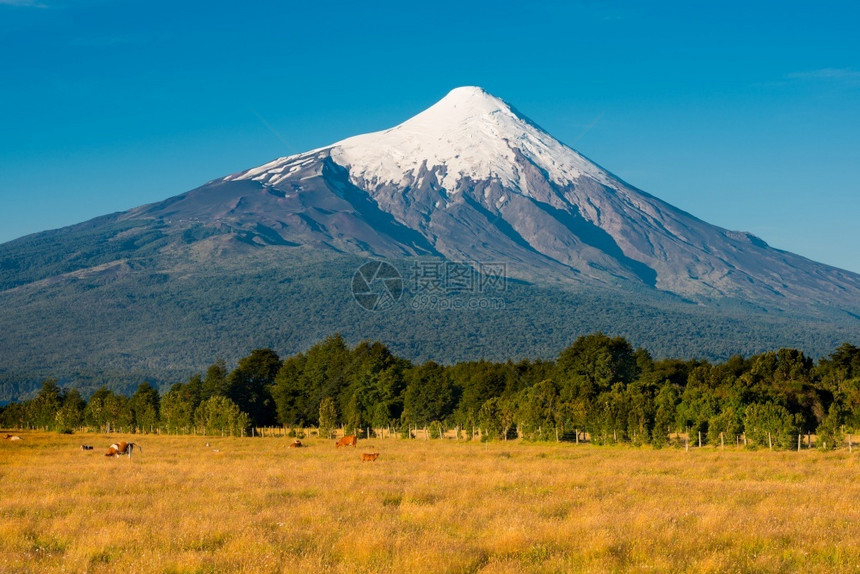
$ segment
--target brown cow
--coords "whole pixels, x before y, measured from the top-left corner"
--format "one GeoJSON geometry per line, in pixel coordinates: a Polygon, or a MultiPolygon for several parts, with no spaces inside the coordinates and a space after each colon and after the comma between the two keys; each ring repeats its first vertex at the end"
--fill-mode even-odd
{"type": "Polygon", "coordinates": [[[376,460],[378,458],[379,454],[380,453],[363,453],[361,456],[361,461],[363,462],[368,461],[372,462],[376,460]]]}
{"type": "Polygon", "coordinates": [[[135,447],[142,451],[140,447],[134,443],[128,443],[124,441],[120,441],[122,442],[112,444],[109,448],[105,455],[109,457],[117,457],[121,455],[127,455],[130,457],[135,447]]]}
{"type": "Polygon", "coordinates": [[[341,447],[341,446],[345,447],[349,446],[356,447],[357,440],[355,435],[346,435],[336,442],[336,447],[341,447]]]}
{"type": "Polygon", "coordinates": [[[289,446],[289,448],[301,448],[304,446],[301,442],[301,441],[297,439],[292,443],[289,446]]]}

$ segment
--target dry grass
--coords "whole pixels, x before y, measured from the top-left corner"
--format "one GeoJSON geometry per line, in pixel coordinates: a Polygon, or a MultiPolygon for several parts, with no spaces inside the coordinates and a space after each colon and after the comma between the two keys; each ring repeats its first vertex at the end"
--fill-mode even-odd
{"type": "Polygon", "coordinates": [[[689,451],[507,443],[387,440],[360,441],[358,449],[335,449],[333,441],[307,441],[310,448],[288,449],[291,438],[258,439],[146,436],[28,434],[19,442],[0,441],[0,572],[435,572],[835,572],[860,572],[860,494],[858,453],[783,452],[699,449],[689,451]],[[125,437],[144,447],[129,460],[103,457],[107,445],[125,437]],[[360,452],[381,452],[375,463],[361,463],[360,452]],[[81,442],[98,446],[94,451],[79,451],[81,442]]]}

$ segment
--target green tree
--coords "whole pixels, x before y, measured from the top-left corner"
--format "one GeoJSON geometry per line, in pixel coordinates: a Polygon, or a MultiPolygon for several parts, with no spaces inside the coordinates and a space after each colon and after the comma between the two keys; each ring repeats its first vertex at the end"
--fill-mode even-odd
{"type": "Polygon", "coordinates": [[[686,386],[681,397],[681,401],[677,407],[678,425],[690,430],[691,440],[696,440],[700,432],[704,443],[707,441],[709,421],[720,412],[720,400],[717,392],[718,380],[714,378],[712,366],[708,364],[703,364],[691,370],[686,386]]]}
{"type": "Polygon", "coordinates": [[[842,423],[844,419],[844,415],[838,405],[834,404],[826,416],[816,430],[817,440],[817,447],[822,450],[832,450],[838,447],[844,440],[844,435],[842,431],[842,423]]]}
{"type": "Polygon", "coordinates": [[[130,432],[134,425],[134,418],[128,398],[122,395],[111,393],[104,398],[103,406],[108,427],[111,431],[130,432]]]}
{"type": "Polygon", "coordinates": [[[350,432],[356,428],[363,428],[369,424],[376,427],[387,425],[402,413],[402,393],[405,386],[403,378],[403,370],[408,367],[408,362],[394,357],[384,345],[378,342],[362,341],[350,354],[350,360],[344,374],[345,385],[342,389],[339,404],[347,428],[350,432]]]}
{"type": "Polygon", "coordinates": [[[783,406],[769,402],[764,404],[756,403],[747,406],[743,417],[744,429],[746,436],[760,446],[770,446],[776,448],[792,448],[796,443],[799,431],[800,415],[793,415],[783,406]]]}
{"type": "Polygon", "coordinates": [[[838,412],[842,423],[852,432],[860,431],[860,348],[845,342],[828,357],[821,359],[815,369],[816,376],[819,380],[822,391],[832,396],[832,400],[828,410],[838,412]]]}
{"type": "Polygon", "coordinates": [[[519,429],[524,437],[530,440],[555,440],[557,433],[563,433],[564,429],[558,415],[561,403],[558,386],[551,379],[547,379],[529,388],[523,390],[518,400],[517,420],[519,429]]]}
{"type": "MultiPolygon", "coordinates": [[[[187,432],[194,424],[194,414],[201,401],[199,390],[194,388],[194,377],[188,384],[178,383],[174,384],[171,388],[161,399],[160,410],[161,422],[169,433],[187,432]]],[[[195,375],[198,385],[200,380],[199,375],[195,375]]]]}
{"type": "Polygon", "coordinates": [[[304,370],[305,358],[303,354],[298,354],[284,360],[275,378],[271,393],[276,406],[277,416],[280,423],[285,424],[301,424],[311,421],[315,417],[308,417],[305,411],[305,404],[307,400],[302,384],[302,379],[304,370]]]}
{"type": "Polygon", "coordinates": [[[84,419],[84,412],[86,407],[86,403],[77,389],[73,388],[67,390],[62,397],[62,405],[59,409],[56,415],[56,427],[61,431],[73,430],[83,425],[84,419]]]}
{"type": "Polygon", "coordinates": [[[431,361],[420,366],[409,369],[403,374],[407,383],[404,395],[404,404],[403,417],[407,423],[419,426],[427,425],[433,421],[442,421],[452,413],[455,403],[454,390],[444,368],[436,363],[431,361]]]}
{"type": "Polygon", "coordinates": [[[17,429],[26,428],[28,424],[28,416],[26,403],[11,403],[3,407],[0,413],[0,428],[9,429],[17,429]]]}
{"type": "Polygon", "coordinates": [[[654,387],[645,381],[635,381],[626,387],[625,395],[627,410],[626,433],[627,437],[639,444],[650,442],[655,419],[654,387]]]}
{"type": "Polygon", "coordinates": [[[200,400],[206,400],[214,396],[227,396],[228,390],[228,373],[226,361],[220,358],[208,367],[205,377],[200,383],[200,400]]]}
{"type": "Polygon", "coordinates": [[[320,404],[323,398],[332,397],[339,404],[343,390],[348,386],[347,373],[349,373],[352,356],[340,334],[327,338],[322,342],[315,345],[304,354],[300,354],[285,361],[278,373],[271,391],[272,395],[278,404],[277,408],[282,424],[317,424],[318,420],[320,404]]]}
{"type": "Polygon", "coordinates": [[[56,379],[49,378],[44,380],[41,389],[35,398],[28,402],[28,417],[30,424],[42,429],[52,429],[56,428],[56,416],[62,404],[62,394],[56,379]]]}
{"type": "Polygon", "coordinates": [[[643,356],[637,354],[629,343],[622,337],[611,338],[601,333],[597,333],[580,337],[569,347],[561,352],[556,364],[558,381],[561,381],[562,395],[565,400],[581,397],[594,397],[603,392],[609,391],[613,384],[618,383],[629,384],[639,376],[640,368],[637,359],[646,362],[643,356]]]}
{"type": "Polygon", "coordinates": [[[601,393],[597,398],[589,416],[589,430],[592,442],[599,444],[610,444],[628,438],[626,433],[630,416],[630,409],[624,383],[616,383],[609,391],[601,393]]]}
{"type": "Polygon", "coordinates": [[[717,446],[723,444],[726,440],[730,443],[734,441],[736,436],[743,432],[743,422],[740,411],[733,406],[728,406],[709,420],[708,437],[708,442],[713,445],[717,446]]]}
{"type": "Polygon", "coordinates": [[[652,443],[655,448],[660,448],[669,444],[669,435],[675,427],[677,416],[677,406],[679,401],[678,390],[675,384],[666,380],[660,388],[655,398],[655,419],[652,434],[652,443]]]}
{"type": "Polygon", "coordinates": [[[134,423],[138,430],[142,430],[146,432],[157,427],[159,423],[159,413],[160,397],[158,391],[148,383],[141,383],[136,391],[129,401],[129,406],[133,415],[134,423]]]}
{"type": "Polygon", "coordinates": [[[449,369],[449,374],[458,392],[459,399],[454,419],[460,424],[464,426],[479,424],[479,412],[489,399],[501,396],[505,392],[508,380],[507,375],[508,368],[504,365],[483,361],[457,363],[449,369]]]}
{"type": "Polygon", "coordinates": [[[478,413],[477,419],[483,434],[487,436],[507,440],[509,434],[511,429],[515,423],[517,412],[516,406],[512,400],[496,396],[489,399],[483,404],[478,413]]]}
{"type": "Polygon", "coordinates": [[[331,438],[333,432],[337,425],[337,413],[334,399],[331,397],[325,397],[320,403],[318,421],[319,419],[319,433],[320,437],[331,438]]]}
{"type": "Polygon", "coordinates": [[[104,386],[102,386],[91,396],[85,409],[84,416],[85,423],[90,427],[97,429],[101,432],[106,431],[110,420],[106,405],[107,399],[114,393],[104,386]]]}
{"type": "Polygon", "coordinates": [[[239,408],[249,416],[252,424],[256,426],[266,426],[274,424],[276,420],[276,410],[271,388],[281,365],[278,355],[270,349],[254,349],[250,355],[240,360],[238,366],[229,376],[226,396],[232,400],[239,408]]]}
{"type": "Polygon", "coordinates": [[[204,401],[198,406],[194,416],[196,426],[206,434],[226,434],[240,436],[250,427],[250,418],[233,401],[226,397],[216,395],[204,401]]]}

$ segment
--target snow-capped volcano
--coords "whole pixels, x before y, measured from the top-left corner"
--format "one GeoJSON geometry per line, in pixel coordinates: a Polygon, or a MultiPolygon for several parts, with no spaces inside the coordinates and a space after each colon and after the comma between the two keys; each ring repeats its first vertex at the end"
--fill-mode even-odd
{"type": "Polygon", "coordinates": [[[465,176],[474,181],[495,179],[507,188],[529,195],[528,178],[518,166],[518,156],[540,167],[552,182],[561,186],[570,185],[584,174],[600,182],[609,181],[605,172],[521,116],[503,101],[476,87],[462,87],[453,90],[439,102],[405,122],[389,130],[352,137],[335,144],[332,149],[332,159],[349,169],[353,179],[371,184],[408,184],[423,167],[437,166],[445,170],[439,177],[440,186],[451,193],[455,191],[465,176]]]}
{"type": "Polygon", "coordinates": [[[551,136],[502,100],[477,87],[457,87],[431,107],[399,125],[383,131],[350,137],[325,148],[276,160],[228,179],[247,179],[276,184],[286,176],[284,168],[325,149],[335,162],[349,170],[351,179],[355,182],[371,186],[390,185],[413,185],[423,171],[435,171],[439,187],[447,193],[455,193],[463,180],[467,178],[472,181],[495,180],[511,190],[530,197],[529,176],[518,164],[523,159],[540,169],[553,184],[566,187],[585,175],[601,183],[610,183],[610,176],[603,170],[551,136]]]}
{"type": "Polygon", "coordinates": [[[433,106],[391,129],[351,137],[326,147],[283,158],[219,180],[170,201],[145,208],[148,216],[204,215],[234,229],[264,226],[267,230],[256,241],[316,245],[364,255],[387,256],[436,255],[460,262],[505,262],[511,275],[533,280],[547,279],[649,287],[695,298],[728,297],[788,306],[803,301],[836,300],[856,307],[860,290],[860,276],[774,249],[749,233],[730,231],[708,224],[622,181],[557,140],[500,99],[477,87],[456,88],[433,106]]]}

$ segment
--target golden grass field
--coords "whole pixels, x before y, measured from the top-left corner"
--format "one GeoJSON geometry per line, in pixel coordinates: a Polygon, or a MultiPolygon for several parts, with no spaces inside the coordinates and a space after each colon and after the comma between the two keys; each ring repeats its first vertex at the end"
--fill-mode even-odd
{"type": "Polygon", "coordinates": [[[705,448],[685,450],[507,442],[391,439],[360,441],[356,449],[335,449],[333,440],[307,440],[308,448],[287,449],[292,439],[30,433],[15,442],[0,440],[0,572],[167,572],[398,572],[860,572],[860,452],[779,452],[705,448]],[[125,439],[143,446],[130,460],[103,457],[108,444],[125,439]],[[381,452],[377,462],[361,463],[361,452],[381,452]],[[81,443],[95,445],[94,451],[80,451],[81,443]]]}

